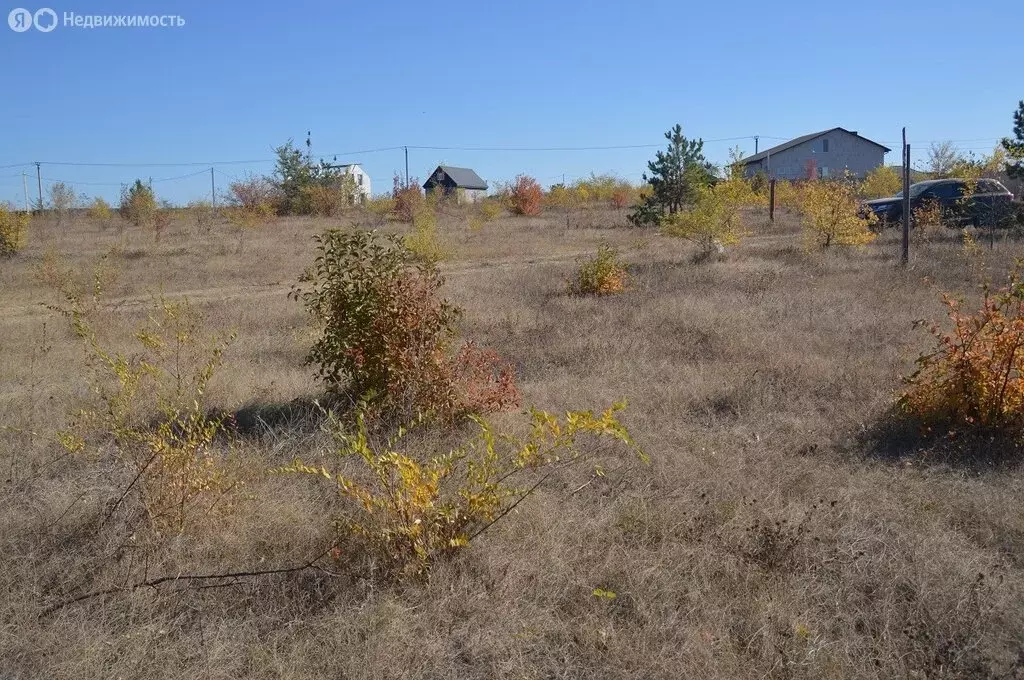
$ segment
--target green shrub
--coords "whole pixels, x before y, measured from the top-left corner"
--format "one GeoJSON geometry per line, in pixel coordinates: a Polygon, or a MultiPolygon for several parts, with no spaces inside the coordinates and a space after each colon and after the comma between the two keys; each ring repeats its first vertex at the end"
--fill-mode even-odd
{"type": "Polygon", "coordinates": [[[293,297],[303,300],[319,335],[306,360],[318,366],[320,377],[332,391],[347,390],[385,410],[455,417],[465,413],[499,410],[519,403],[511,369],[492,353],[482,352],[467,344],[456,352],[454,345],[460,310],[439,296],[443,280],[434,265],[409,249],[399,237],[368,231],[345,232],[330,230],[317,237],[318,257],[300,280],[306,287],[293,289],[293,297]]]}

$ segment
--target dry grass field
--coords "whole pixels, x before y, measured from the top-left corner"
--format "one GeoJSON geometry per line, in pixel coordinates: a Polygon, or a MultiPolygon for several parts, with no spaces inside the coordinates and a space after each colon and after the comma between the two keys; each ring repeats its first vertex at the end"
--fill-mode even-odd
{"type": "MultiPolygon", "coordinates": [[[[440,232],[454,253],[442,266],[446,295],[465,309],[461,335],[497,350],[514,364],[525,404],[556,411],[630,401],[622,418],[651,461],[583,487],[555,476],[501,522],[423,580],[395,584],[325,565],[295,573],[203,581],[178,579],[122,593],[116,589],[139,579],[291,567],[308,561],[328,539],[334,494],[306,481],[266,474],[247,486],[232,509],[202,530],[158,540],[131,525],[96,527],[130,481],[105,455],[69,455],[54,436],[89,395],[82,349],[63,319],[42,305],[59,301],[35,273],[55,252],[86,271],[100,257],[117,272],[98,313],[106,336],[123,341],[146,315],[153,295],[186,296],[205,314],[210,331],[238,333],[211,388],[210,404],[236,416],[244,464],[259,471],[316,455],[326,443],[310,403],[322,389],[303,360],[310,342],[305,312],[287,293],[314,255],[313,234],[354,220],[280,219],[240,237],[225,224],[201,231],[180,218],[160,236],[77,220],[70,225],[35,225],[27,248],[0,268],[0,679],[289,678],[1024,678],[1024,472],[979,444],[972,456],[949,457],[886,425],[900,378],[932,341],[912,321],[944,318],[939,291],[975,292],[979,275],[954,236],[915,246],[911,269],[897,267],[898,245],[891,234],[862,249],[806,253],[794,217],[768,229],[763,218],[751,218],[752,235],[719,261],[696,264],[686,242],[627,227],[624,213],[606,211],[527,218],[502,217],[474,231],[455,209],[440,218],[440,232]],[[577,257],[593,254],[601,242],[612,243],[631,266],[631,284],[624,294],[599,298],[565,294],[577,257]],[[106,589],[113,592],[53,609],[80,594],[106,589]]],[[[1024,244],[1002,238],[984,252],[985,266],[1000,278],[1024,244]]]]}

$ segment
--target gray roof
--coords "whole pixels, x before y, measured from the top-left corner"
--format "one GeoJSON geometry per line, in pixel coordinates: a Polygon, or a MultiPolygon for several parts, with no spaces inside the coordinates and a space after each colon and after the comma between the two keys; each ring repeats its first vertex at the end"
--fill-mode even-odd
{"type": "MultiPolygon", "coordinates": [[[[458,188],[469,189],[488,189],[487,184],[473,169],[448,166],[437,166],[448,175],[458,188]]],[[[428,182],[436,174],[436,170],[427,181],[428,182]]]]}
{"type": "Polygon", "coordinates": [[[841,127],[836,127],[830,129],[806,135],[793,139],[771,148],[760,152],[742,160],[744,165],[764,159],[771,155],[775,155],[794,147],[817,138],[834,131],[841,131],[856,137],[881,148],[887,153],[892,150],[869,139],[858,136],[856,131],[851,131],[841,127]]]}

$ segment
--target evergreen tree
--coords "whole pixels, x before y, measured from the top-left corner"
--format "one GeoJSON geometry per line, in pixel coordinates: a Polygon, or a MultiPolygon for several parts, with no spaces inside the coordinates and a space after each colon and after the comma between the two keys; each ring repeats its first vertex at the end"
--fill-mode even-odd
{"type": "Polygon", "coordinates": [[[127,221],[136,226],[142,226],[150,223],[157,209],[157,202],[151,186],[142,182],[140,178],[131,185],[122,186],[121,197],[119,211],[122,217],[127,221]]]}
{"type": "Polygon", "coordinates": [[[276,183],[283,196],[284,202],[283,210],[287,213],[295,213],[301,201],[302,188],[312,185],[312,174],[310,165],[299,150],[295,147],[292,140],[288,140],[285,144],[275,149],[277,159],[275,171],[276,183]]]}
{"type": "Polygon", "coordinates": [[[658,151],[654,160],[648,162],[648,173],[644,173],[643,180],[652,187],[652,194],[646,197],[629,217],[630,221],[639,226],[657,225],[666,211],[672,215],[693,202],[699,188],[711,183],[715,168],[703,156],[703,139],[690,140],[683,135],[681,126],[677,124],[664,135],[669,142],[666,151],[658,151]]]}
{"type": "Polygon", "coordinates": [[[1011,177],[1017,179],[1024,179],[1024,100],[1021,100],[1014,116],[1014,130],[1015,139],[1006,138],[1002,139],[1002,145],[1005,149],[1008,157],[1006,168],[1007,174],[1011,177]]]}
{"type": "Polygon", "coordinates": [[[274,182],[283,197],[282,211],[287,214],[309,214],[313,209],[310,196],[310,190],[316,187],[354,192],[353,180],[341,170],[321,160],[318,164],[313,164],[309,157],[296,148],[292,140],[288,140],[285,144],[275,149],[277,157],[274,182]]]}

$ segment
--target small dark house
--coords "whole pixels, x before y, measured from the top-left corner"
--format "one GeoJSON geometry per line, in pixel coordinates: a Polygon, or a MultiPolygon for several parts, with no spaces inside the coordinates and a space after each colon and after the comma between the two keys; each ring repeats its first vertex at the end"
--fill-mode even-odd
{"type": "Polygon", "coordinates": [[[454,197],[458,203],[474,203],[480,200],[486,195],[487,183],[472,169],[447,166],[438,166],[423,185],[425,192],[429,195],[437,191],[443,192],[446,197],[454,197]]]}

